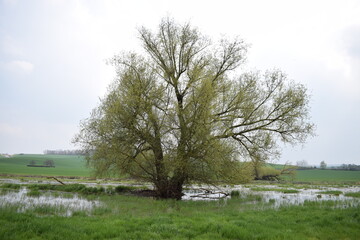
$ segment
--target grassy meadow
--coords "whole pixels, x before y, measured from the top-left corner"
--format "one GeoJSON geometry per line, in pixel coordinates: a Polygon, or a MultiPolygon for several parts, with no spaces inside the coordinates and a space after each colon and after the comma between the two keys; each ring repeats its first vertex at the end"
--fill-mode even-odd
{"type": "Polygon", "coordinates": [[[310,170],[298,170],[296,173],[295,181],[306,182],[326,182],[330,183],[345,182],[355,182],[360,183],[360,171],[356,171],[334,170],[329,170],[314,169],[310,170]]]}
{"type": "Polygon", "coordinates": [[[86,168],[86,164],[83,156],[53,155],[31,154],[25,154],[23,155],[15,155],[9,158],[4,157],[0,155],[0,174],[30,175],[55,176],[68,176],[89,177],[91,173],[90,169],[86,168]],[[55,168],[37,167],[26,167],[31,161],[35,161],[37,165],[41,165],[47,160],[51,160],[55,163],[55,168]]]}
{"type": "MultiPolygon", "coordinates": [[[[15,155],[9,158],[4,157],[0,155],[0,174],[28,175],[51,176],[63,176],[68,177],[72,176],[79,177],[91,177],[91,170],[86,167],[85,161],[83,156],[52,155],[32,154],[25,154],[23,155],[15,155]],[[55,168],[29,167],[25,166],[33,160],[39,165],[42,165],[45,160],[53,160],[55,164],[55,168]]],[[[289,181],[316,183],[338,183],[342,182],[347,183],[360,183],[360,171],[325,170],[317,169],[310,169],[308,170],[297,170],[295,176],[290,178],[284,177],[284,180],[289,181]]],[[[280,169],[283,167],[282,165],[272,164],[268,166],[280,169]]]]}
{"type": "MultiPolygon", "coordinates": [[[[29,190],[27,194],[31,201],[42,196],[51,195],[68,199],[79,197],[91,202],[100,202],[101,204],[90,211],[74,211],[69,217],[67,208],[45,205],[24,209],[20,203],[12,205],[0,202],[0,239],[98,239],[359,239],[360,233],[360,207],[356,205],[348,205],[345,209],[342,202],[334,201],[325,201],[317,202],[307,201],[300,205],[273,207],[274,202],[266,202],[257,195],[244,195],[238,191],[231,199],[214,201],[191,201],[157,200],[152,198],[129,195],[129,191],[135,188],[122,186],[112,187],[97,185],[93,187],[88,187],[78,184],[61,185],[57,184],[30,184],[26,185],[29,190]]],[[[11,158],[0,157],[0,173],[5,174],[55,176],[76,176],[83,177],[90,176],[90,170],[86,168],[83,157],[73,156],[47,155],[16,155],[11,158]],[[56,168],[33,168],[25,166],[32,160],[40,165],[46,160],[53,160],[56,168]]],[[[303,188],[304,186],[296,182],[331,184],[336,183],[349,183],[353,186],[359,186],[360,178],[360,172],[315,169],[298,171],[295,179],[295,184],[289,184],[290,189],[274,189],[270,190],[290,194],[297,194],[298,190],[296,186],[303,188]]],[[[0,184],[0,198],[11,191],[18,192],[22,189],[21,184],[0,184]]],[[[262,189],[256,182],[249,185],[254,192],[269,191],[269,187],[262,189]]],[[[360,191],[343,194],[350,197],[359,198],[360,191]]],[[[341,192],[319,192],[319,194],[342,194],[341,192]]]]}
{"type": "MultiPolygon", "coordinates": [[[[312,169],[310,168],[305,170],[296,170],[294,176],[282,176],[282,180],[293,182],[297,182],[326,184],[327,183],[331,184],[350,183],[360,183],[360,171],[348,171],[344,170],[324,169],[326,170],[318,169],[312,169]]],[[[277,169],[281,169],[285,166],[278,164],[270,164],[267,166],[277,169]]]]}
{"type": "Polygon", "coordinates": [[[67,239],[357,239],[360,235],[360,207],[337,208],[337,203],[330,201],[321,203],[308,202],[301,206],[290,206],[274,209],[268,204],[262,203],[260,199],[251,195],[244,198],[237,197],[224,201],[190,201],[156,200],[150,198],[122,195],[86,195],[88,199],[99,200],[104,204],[100,207],[96,208],[89,214],[82,212],[74,212],[71,218],[54,214],[55,210],[50,207],[39,207],[19,213],[17,206],[9,206],[5,208],[0,208],[0,239],[63,239],[65,235],[67,239]]]}

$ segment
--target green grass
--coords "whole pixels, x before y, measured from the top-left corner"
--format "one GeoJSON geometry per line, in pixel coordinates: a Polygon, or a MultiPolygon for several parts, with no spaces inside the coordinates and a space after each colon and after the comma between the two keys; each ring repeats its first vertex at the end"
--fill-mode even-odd
{"type": "Polygon", "coordinates": [[[249,205],[245,204],[246,199],[237,198],[224,201],[213,201],[205,202],[164,200],[160,201],[147,198],[117,195],[118,196],[101,196],[100,199],[105,205],[93,211],[91,217],[79,211],[71,217],[63,217],[54,215],[52,209],[48,207],[39,208],[19,214],[14,208],[0,208],[0,239],[62,239],[65,235],[67,239],[357,239],[360,234],[360,208],[349,208],[343,209],[333,208],[333,202],[321,203],[308,203],[303,206],[284,207],[277,210],[271,209],[261,210],[255,205],[249,205]]]}
{"type": "Polygon", "coordinates": [[[20,189],[21,187],[21,185],[20,184],[6,183],[1,185],[0,186],[0,187],[10,189],[20,189]]]}
{"type": "Polygon", "coordinates": [[[53,176],[71,176],[90,177],[91,170],[85,167],[85,161],[83,156],[75,156],[57,155],[26,154],[22,155],[15,155],[10,158],[7,158],[0,156],[0,174],[32,175],[53,176]],[[53,160],[56,168],[32,167],[25,166],[31,162],[32,160],[36,162],[36,164],[41,165],[46,160],[53,160]]]}
{"type": "Polygon", "coordinates": [[[31,191],[27,193],[27,195],[32,197],[36,197],[41,195],[41,192],[37,190],[31,190],[31,191]]]}
{"type": "Polygon", "coordinates": [[[302,182],[324,183],[338,183],[342,182],[353,183],[360,183],[360,171],[354,171],[332,170],[327,170],[314,169],[310,170],[300,170],[296,171],[295,181],[302,182]]]}
{"type": "MultiPolygon", "coordinates": [[[[91,169],[85,167],[85,161],[83,156],[50,155],[32,154],[25,154],[23,155],[15,155],[10,158],[7,158],[0,156],[0,174],[30,175],[49,176],[62,176],[91,177],[91,169]],[[29,164],[33,159],[39,166],[46,160],[53,160],[55,164],[55,168],[28,167],[25,165],[29,164]]],[[[313,169],[311,170],[306,170],[296,171],[295,181],[301,182],[324,183],[338,183],[343,182],[360,183],[360,171],[323,170],[317,169],[313,169]]],[[[283,165],[270,164],[267,166],[271,166],[277,169],[282,169],[283,165]]],[[[292,180],[292,179],[284,177],[285,180],[292,180]]]]}
{"type": "Polygon", "coordinates": [[[351,193],[346,193],[345,196],[354,197],[360,198],[360,192],[349,192],[351,193]]]}
{"type": "Polygon", "coordinates": [[[293,189],[280,189],[272,188],[258,187],[254,187],[256,188],[251,188],[252,191],[272,191],[286,193],[297,193],[300,191],[293,189]]]}
{"type": "MultiPolygon", "coordinates": [[[[287,181],[307,182],[312,183],[360,183],[360,171],[333,170],[329,169],[325,170],[317,169],[310,169],[306,170],[296,170],[296,174],[293,180],[293,176],[282,176],[283,179],[287,181]]],[[[278,170],[283,169],[284,166],[279,164],[267,164],[267,166],[278,170]]]]}
{"type": "Polygon", "coordinates": [[[343,193],[342,191],[334,191],[331,190],[327,191],[322,191],[317,193],[322,194],[336,195],[339,195],[343,193]]]}

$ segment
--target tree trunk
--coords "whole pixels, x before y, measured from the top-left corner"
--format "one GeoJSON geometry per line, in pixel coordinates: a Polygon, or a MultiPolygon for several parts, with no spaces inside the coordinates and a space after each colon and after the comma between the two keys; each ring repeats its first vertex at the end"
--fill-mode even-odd
{"type": "Polygon", "coordinates": [[[183,193],[182,194],[183,186],[183,182],[185,181],[171,179],[173,180],[167,181],[162,181],[156,184],[156,192],[157,198],[162,199],[172,199],[181,200],[183,193]]]}
{"type": "Polygon", "coordinates": [[[261,179],[260,174],[260,172],[257,165],[255,165],[254,168],[255,176],[255,180],[260,180],[261,179]]]}

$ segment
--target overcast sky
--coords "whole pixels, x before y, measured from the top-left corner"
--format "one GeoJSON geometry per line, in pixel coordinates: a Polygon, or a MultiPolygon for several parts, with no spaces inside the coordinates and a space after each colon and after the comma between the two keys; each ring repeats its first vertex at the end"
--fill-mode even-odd
{"type": "Polygon", "coordinates": [[[208,1],[183,0],[173,1],[127,1],[27,0],[1,0],[0,7],[0,153],[41,153],[46,149],[75,149],[70,140],[78,130],[79,122],[90,115],[90,111],[96,106],[114,77],[113,68],[105,64],[105,60],[124,50],[137,50],[140,46],[137,36],[137,27],[144,26],[155,29],[163,17],[169,16],[180,22],[189,21],[204,33],[212,38],[239,36],[251,45],[246,65],[241,70],[261,70],[279,68],[288,74],[289,78],[306,85],[311,95],[311,112],[312,120],[317,126],[317,136],[309,139],[305,145],[296,147],[285,147],[280,162],[294,162],[304,160],[311,164],[319,164],[321,160],[329,164],[354,163],[360,165],[360,1],[303,1],[253,1],[208,1]]]}

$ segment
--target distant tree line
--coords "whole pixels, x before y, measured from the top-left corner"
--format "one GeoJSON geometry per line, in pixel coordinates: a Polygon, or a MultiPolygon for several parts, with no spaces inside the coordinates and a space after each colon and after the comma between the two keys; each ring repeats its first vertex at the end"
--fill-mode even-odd
{"type": "Polygon", "coordinates": [[[318,168],[314,165],[309,165],[307,161],[305,160],[300,160],[302,161],[297,161],[295,165],[296,167],[297,165],[297,170],[304,170],[314,169],[318,168]]]}
{"type": "Polygon", "coordinates": [[[350,164],[342,164],[342,165],[334,167],[332,167],[332,169],[341,170],[356,171],[360,171],[360,165],[350,164]]]}
{"type": "Polygon", "coordinates": [[[59,149],[61,150],[45,150],[44,153],[46,155],[82,155],[85,153],[81,150],[63,150],[59,149]]]}
{"type": "MultiPolygon", "coordinates": [[[[325,170],[323,169],[341,170],[356,171],[360,171],[360,165],[352,164],[343,164],[339,166],[334,166],[328,167],[325,161],[321,161],[320,166],[319,168],[325,170]]],[[[315,169],[318,167],[309,165],[305,160],[300,161],[296,162],[297,170],[304,170],[315,169]]]]}
{"type": "Polygon", "coordinates": [[[297,167],[296,170],[305,170],[318,169],[318,167],[314,165],[311,165],[307,166],[303,167],[305,166],[295,166],[297,167]]]}

